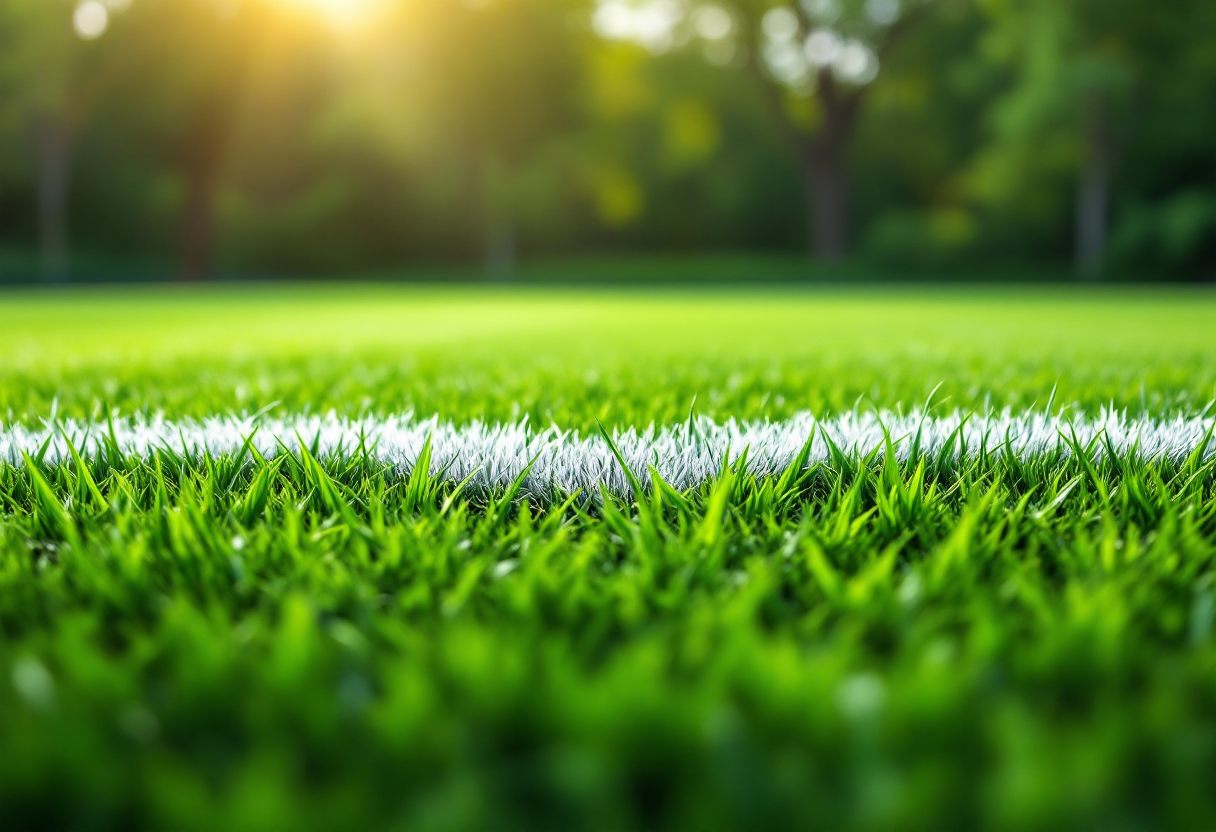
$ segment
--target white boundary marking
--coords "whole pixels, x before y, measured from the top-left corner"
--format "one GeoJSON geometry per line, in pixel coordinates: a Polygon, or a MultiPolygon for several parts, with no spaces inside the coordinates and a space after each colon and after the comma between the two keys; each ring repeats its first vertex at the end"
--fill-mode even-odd
{"type": "MultiPolygon", "coordinates": [[[[526,493],[543,494],[595,493],[602,486],[619,495],[630,493],[629,483],[604,437],[551,428],[537,431],[526,423],[457,425],[437,419],[416,420],[410,415],[351,419],[331,414],[276,417],[225,416],[174,421],[158,417],[121,419],[109,423],[66,420],[38,427],[0,426],[0,460],[20,465],[22,452],[57,464],[71,458],[66,439],[86,458],[99,456],[115,441],[123,454],[147,457],[159,448],[191,456],[237,454],[247,440],[264,456],[274,456],[282,446],[296,451],[301,441],[321,455],[368,448],[374,457],[407,472],[411,470],[429,436],[432,443],[432,472],[448,480],[492,488],[506,487],[533,465],[524,483],[526,493]]],[[[830,459],[828,439],[847,454],[861,456],[884,448],[888,435],[902,460],[916,447],[931,455],[945,453],[954,458],[1011,453],[1025,460],[1043,454],[1071,454],[1074,441],[1098,459],[1111,447],[1119,454],[1136,452],[1142,459],[1184,460],[1202,445],[1204,460],[1216,456],[1216,440],[1210,441],[1216,420],[1211,417],[1131,418],[1109,409],[1090,419],[1006,411],[984,415],[955,412],[943,415],[853,412],[821,420],[806,412],[781,422],[695,420],[680,425],[615,431],[613,440],[632,472],[647,483],[650,464],[675,488],[685,490],[711,479],[727,461],[734,463],[747,450],[747,470],[759,474],[777,473],[788,467],[811,437],[810,463],[830,459]]]]}

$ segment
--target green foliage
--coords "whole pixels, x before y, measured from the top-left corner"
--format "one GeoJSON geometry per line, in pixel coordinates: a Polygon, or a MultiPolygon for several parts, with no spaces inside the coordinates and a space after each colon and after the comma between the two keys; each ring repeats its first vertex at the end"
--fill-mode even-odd
{"type": "MultiPolygon", "coordinates": [[[[0,467],[0,826],[13,829],[674,828],[976,829],[1201,828],[1213,825],[1216,698],[1216,461],[1202,449],[1176,465],[1128,454],[977,457],[961,464],[933,456],[846,455],[760,479],[740,464],[686,494],[657,480],[630,498],[540,504],[436,481],[420,465],[404,476],[359,447],[323,456],[306,449],[264,460],[249,445],[230,457],[126,456],[113,447],[51,466],[35,454],[0,467]]],[[[0,335],[0,396],[21,420],[51,415],[40,388],[59,393],[59,415],[88,414],[92,392],[185,414],[222,410],[236,385],[269,382],[290,408],[389,409],[406,400],[458,420],[551,412],[568,424],[673,421],[695,410],[721,416],[771,417],[875,383],[874,405],[924,404],[921,382],[944,379],[958,402],[1050,400],[1093,406],[1108,398],[1155,413],[1199,410],[1212,391],[1207,296],[991,296],[959,300],[783,295],[769,299],[601,296],[330,295],[316,290],[295,296],[207,294],[127,297],[133,318],[111,315],[104,300],[13,299],[26,324],[0,335]],[[532,333],[513,345],[492,328],[500,320],[532,333]],[[1070,365],[1066,379],[1050,375],[1049,353],[1070,365]],[[232,352],[257,348],[268,357],[232,362],[232,352]]]]}
{"type": "MultiPolygon", "coordinates": [[[[303,0],[137,0],[113,5],[105,34],[86,43],[72,33],[73,2],[10,0],[0,16],[0,279],[29,279],[39,245],[48,274],[107,277],[165,273],[184,236],[215,255],[216,270],[225,274],[344,273],[442,260],[467,262],[485,248],[536,254],[609,249],[806,251],[808,192],[797,148],[822,128],[827,93],[800,75],[784,87],[766,82],[761,20],[770,2],[689,2],[664,46],[605,41],[593,33],[593,0],[501,0],[442,3],[384,0],[385,15],[369,27],[336,23],[303,0]],[[733,19],[729,34],[697,35],[697,14],[711,7],[733,19]]],[[[860,261],[946,270],[1007,262],[1060,264],[1072,251],[1077,182],[1096,144],[1110,197],[1107,265],[1140,278],[1210,276],[1211,197],[1216,175],[1209,151],[1216,73],[1211,2],[1179,0],[1169,15],[1140,0],[931,0],[815,3],[803,18],[872,47],[882,64],[866,91],[845,162],[860,261]]],[[[785,45],[797,64],[802,41],[785,45]]]]}

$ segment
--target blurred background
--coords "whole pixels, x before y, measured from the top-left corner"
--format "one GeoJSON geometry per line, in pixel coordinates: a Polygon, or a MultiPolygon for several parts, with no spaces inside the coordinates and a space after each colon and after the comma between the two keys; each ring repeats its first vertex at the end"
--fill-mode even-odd
{"type": "Polygon", "coordinates": [[[983,279],[1216,281],[1216,4],[1209,0],[569,0],[0,0],[0,283],[317,277],[526,280],[646,280],[983,279]]]}

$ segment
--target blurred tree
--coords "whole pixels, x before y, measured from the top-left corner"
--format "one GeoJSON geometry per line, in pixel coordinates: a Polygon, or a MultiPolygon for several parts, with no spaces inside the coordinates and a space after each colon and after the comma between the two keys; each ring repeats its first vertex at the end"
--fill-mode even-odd
{"type": "Polygon", "coordinates": [[[802,164],[810,208],[812,252],[820,260],[836,260],[849,253],[851,241],[850,215],[849,154],[863,102],[888,53],[915,17],[914,0],[866,0],[860,3],[843,0],[808,0],[790,5],[771,5],[760,14],[766,3],[739,3],[758,61],[750,62],[773,104],[773,110],[802,164]]]}
{"type": "Polygon", "coordinates": [[[575,38],[567,24],[571,4],[563,0],[466,0],[438,3],[427,0],[402,0],[397,11],[395,35],[388,45],[400,58],[392,63],[399,91],[399,106],[419,138],[424,153],[461,160],[470,189],[471,214],[481,219],[486,267],[492,276],[509,277],[516,254],[516,198],[519,172],[526,163],[544,151],[548,142],[572,124],[578,63],[575,38]]]}
{"type": "Polygon", "coordinates": [[[724,0],[695,5],[685,18],[676,0],[653,0],[640,6],[623,0],[604,0],[597,9],[597,30],[611,37],[634,38],[654,49],[664,49],[668,43],[685,35],[677,29],[685,22],[702,43],[707,59],[718,64],[742,63],[751,68],[769,102],[780,128],[802,167],[810,218],[810,246],[813,256],[824,261],[838,260],[849,253],[851,244],[850,214],[849,153],[866,94],[890,51],[923,12],[930,0],[801,0],[791,4],[763,0],[724,0]]]}
{"type": "Polygon", "coordinates": [[[773,124],[765,101],[757,95],[754,79],[745,71],[708,65],[697,49],[676,49],[654,56],[644,44],[595,39],[588,42],[586,83],[579,97],[582,107],[571,148],[578,182],[590,196],[597,226],[594,245],[668,251],[778,250],[783,252],[805,247],[806,222],[802,218],[803,189],[796,161],[773,124]]]}
{"type": "MultiPolygon", "coordinates": [[[[997,194],[1014,199],[1035,180],[1034,172],[1062,166],[1072,170],[1075,181],[1073,250],[1077,269],[1086,278],[1100,276],[1107,253],[1116,166],[1143,105],[1145,92],[1168,55],[1194,34],[1181,29],[1188,16],[1175,6],[1167,13],[1140,0],[982,0],[992,22],[984,47],[990,58],[1011,68],[1013,84],[992,106],[995,135],[979,161],[997,194]]],[[[1159,79],[1159,83],[1185,83],[1187,79],[1159,79]]]]}
{"type": "Polygon", "coordinates": [[[1170,47],[1157,51],[1145,77],[1137,89],[1134,125],[1119,153],[1118,188],[1108,258],[1112,268],[1131,274],[1153,274],[1216,281],[1216,153],[1212,153],[1216,128],[1216,40],[1209,33],[1216,31],[1216,4],[1199,0],[1179,0],[1168,15],[1160,15],[1156,25],[1161,27],[1170,47]]]}
{"type": "Polygon", "coordinates": [[[57,280],[67,275],[69,251],[69,197],[74,150],[81,130],[92,112],[133,67],[127,55],[102,41],[114,12],[125,11],[131,0],[6,0],[0,6],[0,117],[28,132],[34,151],[36,178],[36,211],[41,267],[44,279],[57,280]]]}
{"type": "Polygon", "coordinates": [[[0,261],[15,274],[38,247],[46,276],[64,274],[71,202],[75,270],[117,271],[137,257],[158,271],[172,240],[181,277],[200,278],[214,268],[275,273],[380,269],[482,251],[490,274],[509,275],[517,246],[548,253],[596,250],[792,250],[809,233],[815,254],[829,260],[852,250],[851,219],[863,226],[857,245],[862,256],[901,267],[959,268],[1011,257],[1024,266],[1074,257],[1086,275],[1125,268],[1139,275],[1216,273],[1216,107],[1216,2],[1175,0],[1168,14],[1135,0],[654,0],[132,0],[42,0],[0,0],[0,261]]]}
{"type": "Polygon", "coordinates": [[[154,123],[147,126],[158,134],[158,143],[179,180],[182,192],[177,278],[188,282],[209,277],[215,245],[216,202],[225,156],[245,94],[246,81],[257,52],[275,26],[275,8],[266,0],[172,0],[141,0],[139,5],[141,34],[133,39],[133,45],[143,48],[145,64],[155,70],[144,89],[150,100],[147,110],[154,114],[154,123]]]}

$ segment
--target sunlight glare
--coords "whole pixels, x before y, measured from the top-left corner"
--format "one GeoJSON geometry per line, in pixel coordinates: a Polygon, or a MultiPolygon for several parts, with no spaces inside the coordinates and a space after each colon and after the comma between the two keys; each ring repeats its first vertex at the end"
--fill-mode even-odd
{"type": "Polygon", "coordinates": [[[341,26],[348,26],[365,22],[383,4],[381,0],[280,0],[280,2],[315,12],[333,24],[341,26]]]}
{"type": "Polygon", "coordinates": [[[106,6],[96,0],[87,0],[76,7],[73,17],[73,25],[76,33],[82,40],[93,40],[98,38],[104,33],[108,26],[109,16],[106,6]]]}

